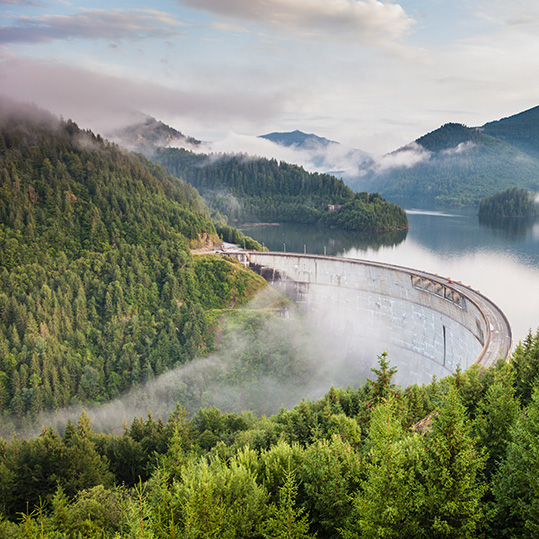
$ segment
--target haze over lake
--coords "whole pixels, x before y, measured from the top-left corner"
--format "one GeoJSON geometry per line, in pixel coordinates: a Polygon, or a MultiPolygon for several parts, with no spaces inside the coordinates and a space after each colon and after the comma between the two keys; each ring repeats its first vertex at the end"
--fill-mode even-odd
{"type": "Polygon", "coordinates": [[[263,243],[271,250],[323,254],[378,261],[419,269],[451,278],[482,292],[497,304],[506,314],[511,324],[515,343],[524,338],[531,328],[534,333],[539,323],[539,220],[525,222],[517,220],[501,223],[480,223],[476,214],[476,208],[465,208],[438,210],[418,210],[411,208],[407,210],[410,226],[408,231],[386,234],[356,234],[319,227],[287,224],[247,224],[241,227],[242,231],[263,243]]]}

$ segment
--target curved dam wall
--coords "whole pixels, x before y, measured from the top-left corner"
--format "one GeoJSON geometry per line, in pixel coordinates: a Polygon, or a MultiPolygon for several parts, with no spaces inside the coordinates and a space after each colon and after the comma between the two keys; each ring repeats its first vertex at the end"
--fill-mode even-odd
{"type": "Polygon", "coordinates": [[[429,382],[433,376],[442,377],[455,371],[458,366],[464,370],[476,362],[488,366],[500,358],[507,358],[511,347],[511,329],[503,313],[485,297],[463,285],[438,276],[406,268],[359,260],[289,253],[267,252],[248,252],[235,255],[296,301],[309,316],[321,331],[325,331],[350,354],[356,354],[359,361],[368,361],[369,368],[376,364],[376,356],[386,350],[391,364],[398,367],[397,381],[402,384],[429,382]]]}

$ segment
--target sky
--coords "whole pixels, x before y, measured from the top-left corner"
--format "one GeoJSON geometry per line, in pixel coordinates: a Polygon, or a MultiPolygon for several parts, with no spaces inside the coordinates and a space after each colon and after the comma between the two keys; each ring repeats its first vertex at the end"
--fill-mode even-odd
{"type": "Polygon", "coordinates": [[[37,104],[84,127],[103,132],[134,120],[140,112],[153,116],[190,136],[206,141],[234,140],[236,144],[253,136],[276,131],[304,130],[377,155],[391,151],[450,121],[477,126],[539,105],[539,3],[534,0],[395,0],[169,0],[149,2],[130,1],[0,0],[0,93],[37,104]]]}

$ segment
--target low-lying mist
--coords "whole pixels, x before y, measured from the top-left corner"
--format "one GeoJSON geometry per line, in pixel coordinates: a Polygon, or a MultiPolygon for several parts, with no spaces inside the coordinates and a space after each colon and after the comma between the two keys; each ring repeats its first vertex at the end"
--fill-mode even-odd
{"type": "MultiPolygon", "coordinates": [[[[250,410],[263,414],[273,414],[283,407],[292,407],[304,399],[318,399],[333,386],[356,386],[364,382],[377,362],[377,355],[384,351],[382,340],[379,349],[358,346],[352,337],[358,320],[345,320],[337,305],[333,310],[327,305],[323,305],[323,314],[314,312],[302,313],[292,304],[290,308],[277,314],[266,309],[263,290],[262,295],[245,308],[228,313],[223,320],[215,352],[208,356],[196,359],[149,381],[114,401],[99,406],[75,405],[65,409],[43,414],[31,424],[17,431],[17,435],[36,436],[44,426],[50,425],[61,432],[68,420],[75,422],[83,410],[88,414],[95,429],[106,432],[118,432],[131,423],[134,417],[146,416],[148,412],[166,419],[178,402],[192,414],[202,407],[216,406],[224,412],[238,412],[250,410]],[[329,318],[332,325],[323,328],[329,318]]],[[[14,431],[4,426],[0,434],[8,438],[14,431]]]]}

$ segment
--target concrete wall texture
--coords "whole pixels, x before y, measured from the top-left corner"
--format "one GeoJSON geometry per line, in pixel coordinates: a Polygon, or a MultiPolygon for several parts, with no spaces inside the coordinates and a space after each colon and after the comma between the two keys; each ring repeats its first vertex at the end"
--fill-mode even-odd
{"type": "Polygon", "coordinates": [[[511,329],[503,313],[491,302],[475,291],[442,277],[411,269],[359,260],[289,253],[249,252],[236,255],[288,294],[314,318],[320,329],[341,337],[348,347],[358,350],[368,347],[380,353],[387,350],[391,364],[398,367],[397,383],[404,384],[429,382],[433,376],[441,377],[454,372],[458,365],[464,370],[476,362],[487,366],[500,358],[507,358],[511,347],[511,329]]]}

